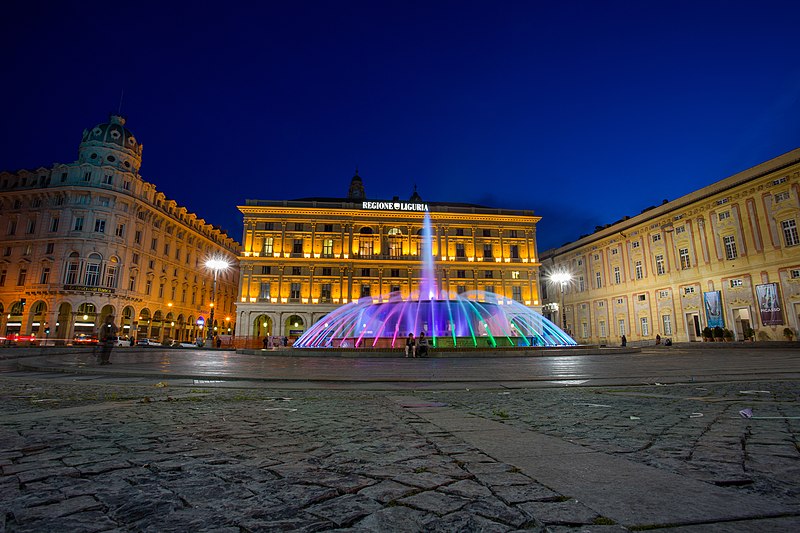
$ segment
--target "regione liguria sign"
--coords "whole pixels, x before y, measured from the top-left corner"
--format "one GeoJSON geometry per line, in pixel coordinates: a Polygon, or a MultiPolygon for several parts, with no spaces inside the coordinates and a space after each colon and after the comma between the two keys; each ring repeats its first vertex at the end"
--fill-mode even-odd
{"type": "Polygon", "coordinates": [[[424,203],[399,202],[389,201],[364,201],[362,204],[362,209],[369,210],[409,211],[413,211],[418,212],[429,211],[428,204],[424,203]]]}

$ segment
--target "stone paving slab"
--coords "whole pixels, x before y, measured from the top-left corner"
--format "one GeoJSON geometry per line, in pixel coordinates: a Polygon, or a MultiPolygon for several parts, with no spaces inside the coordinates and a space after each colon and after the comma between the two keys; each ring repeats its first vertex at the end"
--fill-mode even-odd
{"type": "MultiPolygon", "coordinates": [[[[572,496],[595,511],[584,515],[577,523],[588,523],[599,514],[627,526],[648,526],[670,524],[689,524],[704,521],[723,521],[798,513],[800,506],[791,506],[753,495],[741,495],[732,491],[570,443],[558,438],[523,430],[445,407],[405,407],[444,430],[452,433],[496,459],[516,466],[519,470],[555,492],[572,496]]],[[[413,405],[413,398],[392,397],[399,405],[413,405]]],[[[536,508],[541,504],[523,503],[522,509],[536,508]]],[[[481,481],[491,483],[490,477],[478,476],[481,481]]]]}

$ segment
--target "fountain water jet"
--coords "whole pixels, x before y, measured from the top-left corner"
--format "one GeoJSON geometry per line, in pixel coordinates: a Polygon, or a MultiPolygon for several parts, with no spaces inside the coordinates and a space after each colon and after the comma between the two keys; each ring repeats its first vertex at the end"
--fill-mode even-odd
{"type": "Polygon", "coordinates": [[[470,291],[460,294],[440,294],[435,274],[430,215],[426,213],[423,225],[421,249],[422,271],[418,294],[405,299],[398,293],[383,295],[375,301],[371,296],[338,308],[309,328],[293,345],[298,348],[327,348],[350,347],[393,348],[404,345],[404,339],[411,331],[416,335],[424,331],[435,347],[565,346],[578,345],[572,338],[543,316],[518,302],[484,291],[470,291]]]}

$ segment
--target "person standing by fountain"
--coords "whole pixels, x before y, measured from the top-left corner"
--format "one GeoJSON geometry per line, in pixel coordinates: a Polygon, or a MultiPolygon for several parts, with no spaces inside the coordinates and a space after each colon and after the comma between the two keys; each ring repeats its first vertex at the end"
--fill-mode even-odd
{"type": "Polygon", "coordinates": [[[405,351],[405,357],[408,358],[410,353],[412,357],[416,357],[416,340],[413,333],[409,333],[406,340],[405,351]]]}
{"type": "Polygon", "coordinates": [[[419,347],[418,351],[419,357],[426,357],[428,354],[428,340],[423,330],[419,335],[418,342],[419,347]]]}

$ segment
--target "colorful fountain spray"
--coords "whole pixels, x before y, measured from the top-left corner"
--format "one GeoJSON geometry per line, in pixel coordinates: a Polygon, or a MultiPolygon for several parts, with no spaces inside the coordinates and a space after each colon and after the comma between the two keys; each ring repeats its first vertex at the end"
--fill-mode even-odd
{"type": "Polygon", "coordinates": [[[426,212],[423,227],[421,248],[422,272],[418,293],[404,300],[398,292],[384,295],[374,300],[370,297],[340,307],[310,327],[294,344],[294,348],[327,348],[350,347],[391,348],[403,346],[407,334],[425,332],[435,347],[569,346],[577,344],[572,338],[540,314],[519,303],[496,294],[482,291],[471,291],[460,294],[441,294],[435,275],[430,215],[426,212]]]}

